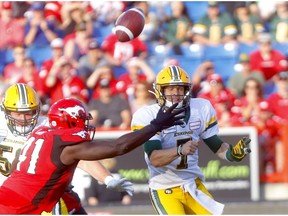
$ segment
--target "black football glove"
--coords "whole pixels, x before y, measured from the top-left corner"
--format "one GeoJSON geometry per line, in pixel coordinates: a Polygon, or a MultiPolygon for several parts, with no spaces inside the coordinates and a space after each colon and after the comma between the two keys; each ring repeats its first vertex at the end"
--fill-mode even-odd
{"type": "Polygon", "coordinates": [[[243,137],[242,139],[238,141],[238,143],[233,147],[231,144],[229,150],[227,152],[226,156],[228,160],[233,161],[241,161],[245,156],[251,152],[250,148],[248,146],[251,141],[251,139],[246,137],[243,137]]]}
{"type": "Polygon", "coordinates": [[[176,103],[166,110],[165,107],[166,106],[162,106],[158,112],[156,118],[149,123],[155,128],[155,131],[160,132],[164,129],[168,128],[175,125],[179,125],[183,124],[183,121],[181,121],[185,116],[185,114],[184,113],[180,115],[179,114],[183,112],[184,112],[185,108],[183,108],[175,110],[176,106],[177,108],[178,103],[176,103]]]}

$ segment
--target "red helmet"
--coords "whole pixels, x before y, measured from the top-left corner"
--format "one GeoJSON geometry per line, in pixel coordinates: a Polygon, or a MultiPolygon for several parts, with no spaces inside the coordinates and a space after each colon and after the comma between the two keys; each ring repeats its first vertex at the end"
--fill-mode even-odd
{"type": "Polygon", "coordinates": [[[80,101],[76,99],[70,98],[65,98],[59,100],[53,104],[50,108],[48,112],[49,125],[53,128],[71,128],[75,127],[82,128],[90,132],[95,131],[95,127],[89,126],[89,122],[92,118],[91,114],[87,112],[86,106],[80,101]]]}

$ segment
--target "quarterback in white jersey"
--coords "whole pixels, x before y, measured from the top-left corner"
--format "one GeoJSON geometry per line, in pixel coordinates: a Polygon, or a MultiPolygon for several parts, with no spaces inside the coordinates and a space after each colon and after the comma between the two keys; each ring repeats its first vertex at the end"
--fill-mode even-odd
{"type": "Polygon", "coordinates": [[[249,150],[248,146],[250,139],[246,138],[242,138],[234,147],[222,141],[217,135],[219,130],[217,122],[216,113],[210,102],[207,100],[199,98],[191,98],[191,92],[192,88],[189,75],[179,66],[169,66],[160,71],[157,76],[154,85],[155,94],[158,103],[144,107],[134,113],[131,124],[132,130],[140,129],[150,123],[155,117],[159,109],[164,109],[178,102],[178,108],[185,108],[185,116],[183,120],[183,124],[168,128],[157,134],[144,144],[145,158],[149,172],[149,184],[150,198],[153,206],[158,214],[222,214],[224,205],[215,201],[202,182],[204,181],[204,176],[198,164],[198,146],[201,139],[205,142],[211,150],[221,158],[231,161],[241,161],[249,150]]]}

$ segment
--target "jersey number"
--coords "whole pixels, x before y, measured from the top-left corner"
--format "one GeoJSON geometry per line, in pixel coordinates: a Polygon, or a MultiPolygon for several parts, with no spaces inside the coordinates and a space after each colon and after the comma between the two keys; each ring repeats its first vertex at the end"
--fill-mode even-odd
{"type": "MultiPolygon", "coordinates": [[[[186,154],[185,156],[181,156],[180,161],[180,162],[181,163],[177,164],[176,168],[179,169],[187,169],[188,167],[187,158],[186,154]]],[[[183,139],[177,140],[177,147],[180,145],[182,145],[189,141],[190,140],[192,139],[190,138],[185,138],[187,139],[183,139]]]]}
{"type": "MultiPolygon", "coordinates": [[[[31,174],[35,174],[36,164],[39,157],[39,153],[41,149],[44,142],[44,139],[39,139],[35,141],[35,146],[31,155],[29,165],[27,172],[27,173],[31,174]]],[[[20,166],[21,164],[27,157],[26,155],[28,150],[33,143],[35,139],[34,137],[31,137],[26,143],[22,151],[22,153],[19,157],[19,161],[17,165],[17,170],[20,170],[20,166]]]]}
{"type": "Polygon", "coordinates": [[[9,152],[11,153],[13,149],[11,146],[8,146],[0,145],[0,164],[4,164],[0,166],[0,173],[5,176],[9,176],[11,167],[11,164],[7,158],[3,157],[3,152],[9,152]]]}

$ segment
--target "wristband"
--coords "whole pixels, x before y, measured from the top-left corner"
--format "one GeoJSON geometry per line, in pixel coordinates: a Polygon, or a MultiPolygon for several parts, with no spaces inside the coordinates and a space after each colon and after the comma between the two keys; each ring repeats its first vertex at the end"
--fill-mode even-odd
{"type": "Polygon", "coordinates": [[[231,148],[230,148],[226,150],[225,156],[227,161],[234,162],[234,161],[238,162],[241,161],[236,158],[232,156],[231,152],[231,148]]]}
{"type": "Polygon", "coordinates": [[[183,156],[182,151],[182,145],[179,145],[177,148],[177,155],[179,156],[183,156]]]}
{"type": "Polygon", "coordinates": [[[115,179],[111,176],[107,176],[104,181],[105,185],[108,185],[111,180],[113,180],[115,179]]]}

